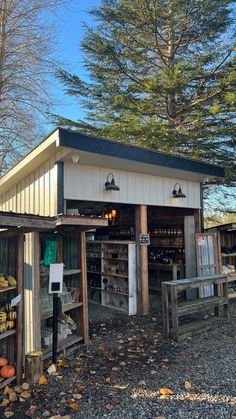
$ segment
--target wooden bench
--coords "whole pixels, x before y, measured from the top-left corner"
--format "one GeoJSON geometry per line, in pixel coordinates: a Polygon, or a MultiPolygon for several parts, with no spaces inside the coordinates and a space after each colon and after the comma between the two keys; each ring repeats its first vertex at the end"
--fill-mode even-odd
{"type": "Polygon", "coordinates": [[[227,276],[218,275],[216,276],[186,279],[167,282],[162,282],[162,297],[163,319],[163,333],[165,337],[177,340],[188,337],[207,329],[211,328],[213,325],[228,321],[229,317],[229,309],[227,276]],[[205,298],[201,298],[202,290],[204,286],[212,286],[213,295],[205,298]],[[188,301],[186,297],[187,292],[185,291],[193,289],[197,290],[197,298],[188,301]],[[203,319],[189,319],[181,324],[180,317],[188,316],[195,313],[199,317],[203,317],[203,319]],[[209,310],[214,310],[214,316],[204,315],[204,313],[209,310]]]}

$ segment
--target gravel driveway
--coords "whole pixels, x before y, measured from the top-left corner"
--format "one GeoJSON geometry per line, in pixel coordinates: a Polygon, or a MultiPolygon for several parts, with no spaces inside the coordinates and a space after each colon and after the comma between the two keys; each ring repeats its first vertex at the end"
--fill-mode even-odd
{"type": "Polygon", "coordinates": [[[106,321],[91,323],[91,344],[87,347],[81,345],[74,354],[67,357],[64,366],[58,368],[56,375],[47,376],[47,384],[31,388],[32,397],[23,402],[12,402],[5,410],[1,408],[0,417],[4,419],[4,412],[9,411],[14,412],[13,419],[53,417],[80,418],[116,418],[201,419],[214,418],[221,419],[236,418],[236,302],[231,307],[231,322],[193,338],[177,343],[162,338],[161,334],[160,313],[154,308],[149,316],[144,317],[138,316],[128,317],[119,313],[106,321]]]}

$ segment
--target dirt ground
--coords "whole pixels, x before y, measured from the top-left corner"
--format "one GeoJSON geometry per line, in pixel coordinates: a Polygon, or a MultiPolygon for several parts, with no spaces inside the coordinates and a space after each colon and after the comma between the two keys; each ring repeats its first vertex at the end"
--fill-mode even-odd
{"type": "MultiPolygon", "coordinates": [[[[144,317],[139,315],[129,317],[123,314],[95,308],[91,311],[90,333],[91,341],[88,346],[80,345],[74,353],[66,357],[53,375],[49,375],[45,372],[47,383],[30,388],[26,398],[22,397],[15,402],[10,402],[5,408],[0,406],[0,417],[25,418],[84,418],[115,418],[202,419],[214,418],[225,419],[236,419],[236,322],[236,303],[231,304],[231,321],[227,324],[178,343],[163,339],[161,332],[161,322],[160,305],[155,298],[150,314],[144,317]]],[[[1,400],[7,400],[9,396],[2,393],[1,400]]]]}

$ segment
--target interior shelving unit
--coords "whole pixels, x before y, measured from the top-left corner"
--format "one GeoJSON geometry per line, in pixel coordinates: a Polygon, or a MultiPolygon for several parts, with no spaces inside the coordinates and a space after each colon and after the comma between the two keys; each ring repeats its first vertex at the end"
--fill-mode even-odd
{"type": "Polygon", "coordinates": [[[185,248],[184,239],[184,230],[182,225],[172,225],[168,226],[160,226],[151,229],[150,235],[149,258],[149,289],[156,291],[161,291],[161,282],[164,280],[176,280],[184,277],[184,246],[185,248]]]}
{"type": "Polygon", "coordinates": [[[101,242],[93,241],[89,241],[86,248],[87,264],[87,274],[88,294],[88,298],[89,302],[96,304],[101,304],[101,242]]]}
{"type": "Polygon", "coordinates": [[[87,242],[87,256],[88,278],[88,287],[90,298],[95,295],[96,291],[99,295],[101,305],[107,307],[121,311],[129,315],[133,315],[137,313],[137,300],[136,277],[136,246],[134,242],[126,241],[93,241],[87,242]],[[91,258],[93,262],[89,262],[91,258]],[[94,280],[92,275],[94,275],[94,280]]]}

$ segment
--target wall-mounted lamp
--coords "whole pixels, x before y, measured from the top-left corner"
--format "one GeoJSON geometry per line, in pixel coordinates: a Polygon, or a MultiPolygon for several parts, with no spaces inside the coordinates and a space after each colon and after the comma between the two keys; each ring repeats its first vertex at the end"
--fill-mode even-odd
{"type": "Polygon", "coordinates": [[[118,191],[121,189],[115,184],[114,175],[111,173],[110,172],[107,176],[107,181],[106,179],[105,186],[106,190],[118,191]]]}
{"type": "Polygon", "coordinates": [[[80,160],[80,156],[78,155],[72,155],[71,158],[72,158],[72,162],[75,164],[78,164],[80,160]]]}
{"type": "Polygon", "coordinates": [[[186,193],[185,195],[182,191],[182,188],[180,184],[178,183],[176,183],[172,192],[174,198],[186,198],[186,193]]]}

